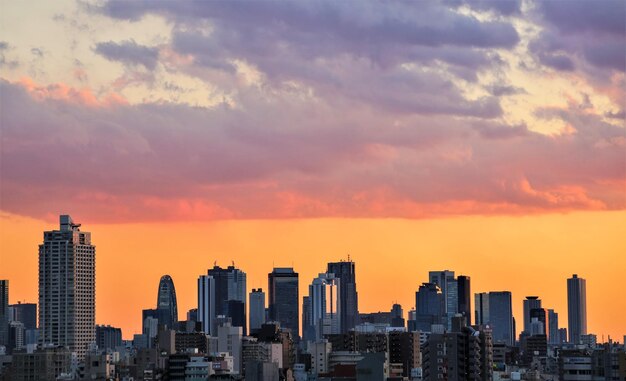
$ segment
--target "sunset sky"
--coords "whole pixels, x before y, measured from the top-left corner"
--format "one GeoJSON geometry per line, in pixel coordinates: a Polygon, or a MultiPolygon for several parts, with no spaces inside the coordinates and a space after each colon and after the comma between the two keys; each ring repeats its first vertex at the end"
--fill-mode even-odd
{"type": "Polygon", "coordinates": [[[91,234],[97,249],[97,323],[122,327],[126,339],[141,329],[141,309],[154,307],[160,275],[171,274],[177,290],[180,318],[196,303],[195,279],[216,261],[223,267],[233,262],[248,274],[248,288],[267,287],[267,274],[274,266],[293,266],[300,274],[300,297],[327,262],[351,257],[356,263],[360,312],[388,310],[395,301],[407,311],[414,306],[415,292],[431,270],[449,269],[472,277],[472,292],[512,290],[518,333],[522,324],[522,298],[536,294],[559,313],[561,327],[567,327],[566,279],[575,273],[586,279],[589,332],[620,339],[626,332],[626,299],[617,292],[626,282],[626,2],[449,0],[412,2],[328,1],[305,2],[83,1],[25,2],[0,0],[0,279],[10,279],[10,301],[37,302],[37,248],[45,231],[58,228],[58,214],[69,214],[91,234]]]}

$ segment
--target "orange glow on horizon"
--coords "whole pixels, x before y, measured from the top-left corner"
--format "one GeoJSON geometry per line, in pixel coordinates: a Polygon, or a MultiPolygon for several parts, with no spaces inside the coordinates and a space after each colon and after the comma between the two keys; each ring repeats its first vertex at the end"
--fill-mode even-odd
{"type": "MultiPolygon", "coordinates": [[[[420,283],[427,281],[429,270],[449,269],[471,277],[471,292],[511,290],[518,334],[522,326],[522,300],[527,295],[539,295],[545,308],[554,308],[559,314],[560,327],[567,327],[566,279],[575,273],[587,280],[588,330],[606,340],[609,336],[620,341],[626,332],[626,322],[622,317],[626,310],[626,299],[617,297],[613,291],[623,277],[626,266],[626,212],[584,212],[527,216],[461,217],[424,220],[376,219],[233,220],[190,223],[93,224],[70,212],[73,218],[83,224],[82,229],[90,232],[97,249],[97,323],[122,327],[124,339],[141,332],[141,309],[155,307],[159,277],[170,274],[176,287],[180,320],[185,319],[187,310],[195,306],[197,278],[216,262],[224,267],[232,262],[248,274],[248,291],[257,287],[267,288],[267,274],[275,266],[293,266],[300,276],[300,298],[308,293],[308,285],[317,273],[325,271],[326,263],[350,257],[356,262],[360,312],[388,311],[394,302],[401,303],[405,313],[414,306],[414,295],[420,283]]],[[[41,243],[44,230],[58,229],[58,222],[37,220],[0,213],[0,279],[10,279],[10,304],[19,301],[37,302],[37,246],[41,243]]]]}

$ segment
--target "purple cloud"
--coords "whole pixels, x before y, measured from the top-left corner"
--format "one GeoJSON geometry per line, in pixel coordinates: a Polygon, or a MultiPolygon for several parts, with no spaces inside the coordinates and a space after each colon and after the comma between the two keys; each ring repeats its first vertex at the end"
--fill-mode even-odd
{"type": "Polygon", "coordinates": [[[137,65],[143,65],[145,68],[153,70],[157,65],[159,50],[155,47],[149,47],[138,44],[133,40],[128,40],[117,43],[112,41],[97,43],[94,50],[107,59],[113,61],[118,61],[126,64],[137,65]]]}

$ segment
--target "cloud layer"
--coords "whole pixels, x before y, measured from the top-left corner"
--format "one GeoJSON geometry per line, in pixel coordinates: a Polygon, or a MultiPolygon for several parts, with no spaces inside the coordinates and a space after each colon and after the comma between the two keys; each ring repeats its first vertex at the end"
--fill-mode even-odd
{"type": "MultiPolygon", "coordinates": [[[[591,16],[585,6],[554,2],[525,7],[519,2],[495,2],[363,3],[322,2],[310,3],[264,2],[113,2],[84,11],[113,23],[139,23],[147,17],[162,17],[171,27],[169,41],[146,41],[138,36],[96,40],[90,46],[95,57],[105,58],[106,65],[121,65],[122,75],[106,86],[80,86],[36,79],[3,80],[0,84],[2,119],[2,173],[0,209],[13,213],[39,217],[74,211],[91,220],[111,221],[194,220],[233,218],[352,217],[397,217],[420,218],[462,214],[522,214],[591,209],[623,209],[626,205],[626,142],[623,119],[624,56],[616,53],[616,44],[623,40],[624,23],[613,16],[624,3],[600,2],[591,16]],[[515,71],[533,78],[558,78],[583,84],[591,95],[573,86],[562,92],[570,98],[565,104],[548,101],[538,106],[522,106],[532,98],[530,83],[515,81],[515,71]],[[529,33],[520,21],[523,16],[533,20],[537,33],[529,33]],[[541,124],[562,126],[558,133],[542,133],[541,124]],[[517,115],[510,107],[518,107],[531,116],[517,115]],[[195,102],[187,101],[193,89],[195,102]]],[[[3,53],[12,44],[2,42],[3,53]]],[[[96,70],[80,67],[90,75],[96,70]]]]}

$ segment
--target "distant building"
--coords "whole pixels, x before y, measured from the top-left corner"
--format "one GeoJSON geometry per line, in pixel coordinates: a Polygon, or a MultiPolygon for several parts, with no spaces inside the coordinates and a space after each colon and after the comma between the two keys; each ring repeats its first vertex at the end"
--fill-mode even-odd
{"type": "Polygon", "coordinates": [[[120,328],[113,327],[109,325],[96,325],[96,344],[100,350],[113,350],[122,345],[122,332],[120,328]]]}
{"type": "Polygon", "coordinates": [[[531,314],[531,310],[534,309],[541,308],[542,306],[541,299],[537,296],[527,296],[523,303],[523,310],[524,316],[523,327],[523,331],[530,335],[531,314]]]}
{"type": "Polygon", "coordinates": [[[37,305],[34,303],[22,303],[18,302],[17,304],[9,305],[9,322],[14,321],[22,323],[24,327],[24,345],[36,344],[38,340],[37,321],[37,305]]]}
{"type": "Polygon", "coordinates": [[[272,272],[268,274],[269,312],[269,320],[279,322],[282,328],[290,329],[294,338],[299,338],[299,282],[298,273],[294,272],[293,268],[274,268],[272,272]]]}
{"type": "Polygon", "coordinates": [[[249,297],[249,301],[250,305],[249,310],[249,324],[250,332],[253,333],[259,329],[260,329],[262,324],[265,323],[265,294],[261,288],[257,289],[254,289],[250,292],[249,297]]]}
{"type": "Polygon", "coordinates": [[[9,311],[8,309],[9,305],[9,280],[0,280],[0,345],[7,346],[8,344],[8,333],[9,311]]]}
{"type": "Polygon", "coordinates": [[[581,336],[587,334],[587,319],[586,296],[586,279],[580,278],[575,274],[567,280],[568,320],[569,342],[573,344],[579,344],[581,336]]]}
{"type": "Polygon", "coordinates": [[[444,297],[440,288],[436,283],[422,283],[416,293],[416,303],[415,330],[430,332],[432,324],[441,324],[444,312],[444,297]]]}
{"type": "Polygon", "coordinates": [[[548,309],[548,325],[547,329],[548,339],[548,343],[554,345],[561,344],[559,334],[559,330],[558,313],[552,309],[548,309]]]}
{"type": "Polygon", "coordinates": [[[56,380],[61,374],[70,372],[71,364],[71,353],[67,348],[61,347],[48,347],[50,348],[38,349],[31,353],[28,353],[24,350],[13,353],[13,358],[10,373],[10,380],[15,381],[43,381],[56,380]]]}
{"type": "Polygon", "coordinates": [[[84,358],[85,353],[89,345],[95,341],[95,246],[91,244],[91,234],[87,232],[81,232],[79,228],[82,225],[74,223],[69,215],[60,215],[60,230],[44,231],[44,241],[39,247],[39,340],[41,344],[49,344],[67,346],[72,352],[76,352],[80,359],[84,358]]]}
{"type": "Polygon", "coordinates": [[[198,297],[197,320],[201,325],[202,331],[213,336],[215,336],[217,332],[215,324],[216,312],[215,279],[211,276],[203,275],[198,278],[198,297]]]}
{"type": "Polygon", "coordinates": [[[479,293],[475,295],[475,324],[481,326],[489,326],[492,331],[493,341],[503,343],[511,347],[515,342],[515,331],[513,314],[512,313],[512,294],[508,291],[498,291],[500,292],[479,293]]]}
{"type": "Polygon", "coordinates": [[[429,271],[429,282],[438,286],[441,290],[443,301],[441,316],[442,316],[442,324],[448,329],[450,329],[451,318],[458,313],[459,300],[458,295],[458,285],[454,271],[446,270],[441,271],[429,271]]]}
{"type": "Polygon", "coordinates": [[[310,324],[308,328],[313,336],[312,340],[318,340],[323,339],[324,335],[340,333],[341,329],[340,311],[341,311],[340,279],[335,277],[335,273],[323,273],[314,279],[309,288],[309,296],[310,306],[309,315],[307,319],[310,324]]]}
{"type": "Polygon", "coordinates": [[[236,373],[242,373],[242,361],[241,363],[242,355],[242,327],[237,327],[233,326],[229,323],[224,323],[217,327],[218,347],[218,352],[225,352],[232,356],[233,360],[233,368],[236,373]]]}
{"type": "Polygon", "coordinates": [[[339,295],[340,305],[339,312],[340,328],[340,332],[347,332],[356,326],[358,319],[358,295],[356,281],[355,263],[349,259],[346,261],[334,262],[328,263],[327,270],[327,274],[334,274],[336,278],[340,281],[339,295]]]}
{"type": "Polygon", "coordinates": [[[175,328],[178,321],[178,315],[176,293],[172,278],[168,275],[163,275],[159,281],[158,294],[156,308],[158,314],[157,317],[160,325],[164,325],[171,329],[175,328]]]}
{"type": "Polygon", "coordinates": [[[457,278],[458,305],[457,312],[466,317],[466,321],[468,325],[472,324],[471,296],[471,291],[470,276],[460,275],[457,278]]]}
{"type": "Polygon", "coordinates": [[[246,315],[247,302],[246,273],[232,265],[224,269],[216,265],[208,271],[208,275],[213,277],[215,285],[215,316],[221,315],[233,318],[233,325],[241,326],[244,335],[247,335],[247,320],[246,315]],[[229,305],[231,311],[234,311],[232,307],[234,304],[229,304],[229,301],[240,301],[243,305],[244,316],[232,316],[229,313],[229,305]]]}

